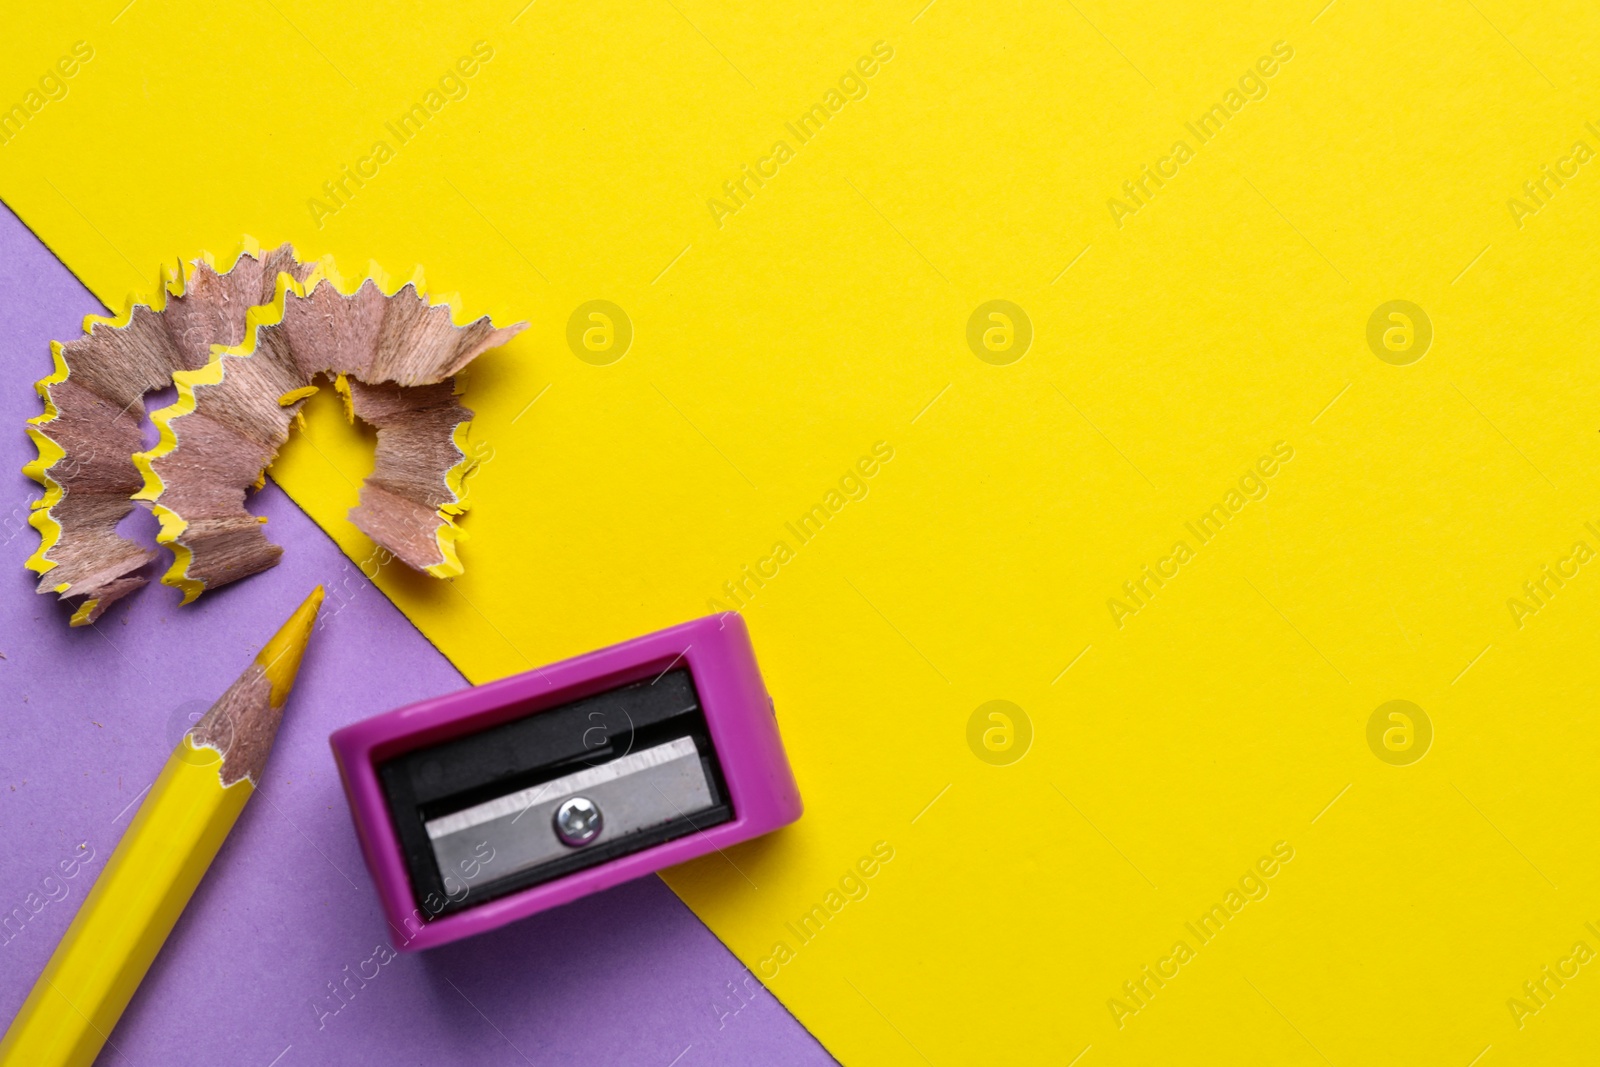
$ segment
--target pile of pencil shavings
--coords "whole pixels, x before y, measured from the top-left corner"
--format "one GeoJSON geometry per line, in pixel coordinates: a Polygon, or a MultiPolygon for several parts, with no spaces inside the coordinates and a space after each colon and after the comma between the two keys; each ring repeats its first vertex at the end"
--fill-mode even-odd
{"type": "Polygon", "coordinates": [[[303,263],[288,244],[265,253],[248,237],[232,264],[219,271],[209,254],[164,275],[162,288],[150,304],[134,303],[117,319],[89,316],[78,340],[51,343],[55,371],[35,384],[46,409],[27,426],[39,454],[23,470],[46,489],[29,516],[42,541],[25,565],[41,576],[38,593],[53,592],[73,606],[72,626],[91,625],[110,604],[149,582],[141,572],[157,555],[115,530],[137,501],[150,507],[161,523],[157,539],[175,557],[161,582],[182,590],[185,604],[206,591],[272,567],[282,555],[245,504],[247,491],[264,485],[265,473],[319,382],[330,379],[353,422],[357,417],[377,430],[375,465],[349,518],[373,541],[413,568],[441,578],[462,573],[455,543],[465,536],[454,520],[467,509],[466,482],[475,465],[466,448],[471,411],[458,402],[462,373],[473,360],[526,328],[527,322],[496,329],[487,316],[457,326],[454,295],[428,300],[420,271],[396,287],[374,263],[362,277],[344,280],[329,258],[303,263]],[[175,385],[178,399],[150,416],[160,440],[143,450],[144,396],[175,385]]]}

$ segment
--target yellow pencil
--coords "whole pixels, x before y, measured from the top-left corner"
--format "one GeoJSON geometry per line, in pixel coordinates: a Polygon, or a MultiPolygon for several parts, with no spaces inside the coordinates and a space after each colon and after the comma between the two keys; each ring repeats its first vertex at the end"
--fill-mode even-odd
{"type": "Polygon", "coordinates": [[[178,744],[0,1045],[0,1067],[90,1067],[256,786],[279,725],[283,706],[294,681],[324,593],[319,585],[261,651],[250,666],[178,744]]]}

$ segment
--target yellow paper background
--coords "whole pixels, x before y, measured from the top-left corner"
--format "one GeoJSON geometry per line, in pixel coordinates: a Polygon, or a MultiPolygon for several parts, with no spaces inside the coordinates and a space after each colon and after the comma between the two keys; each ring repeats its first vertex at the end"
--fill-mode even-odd
{"type": "MultiPolygon", "coordinates": [[[[793,829],[668,874],[668,882],[742,959],[768,977],[775,941],[795,950],[769,986],[844,1063],[899,1063],[1565,1063],[1595,1056],[1600,983],[1587,964],[1521,1025],[1506,1003],[1583,942],[1600,952],[1593,720],[1600,563],[1590,563],[1519,627],[1507,602],[1581,540],[1598,549],[1594,263],[1600,162],[1590,162],[1520,227],[1506,203],[1581,140],[1600,152],[1600,15],[1578,2],[1143,4],[836,3],[795,5],[366,2],[322,5],[111,3],[9,12],[0,103],[17,102],[77,39],[96,54],[0,152],[0,194],[105,301],[152,288],[157,264],[254,237],[403,273],[422,262],[432,289],[531,330],[474,369],[467,398],[491,455],[474,482],[463,578],[442,584],[384,567],[377,583],[473,681],[483,681],[699,615],[781,538],[797,550],[746,609],[808,809],[793,829]],[[1121,629],[1106,605],[1198,517],[1280,440],[1294,458],[1121,629]],[[320,228],[307,204],[480,39],[494,58],[320,228]],[[1396,298],[1420,304],[1435,329],[1430,352],[1408,367],[1381,363],[1364,339],[1372,310],[1396,298]],[[991,298],[1021,304],[1036,333],[1024,359],[992,367],[966,347],[967,317],[991,298]],[[625,308],[636,334],[624,359],[594,367],[567,350],[567,316],[594,298],[625,308]],[[1421,705],[1436,733],[1421,762],[1391,767],[1367,748],[1367,718],[1393,698],[1421,705]],[[991,767],[967,747],[967,719],[992,698],[1019,704],[1035,730],[1023,760],[991,767]],[[1208,145],[1184,130],[1280,40],[1294,55],[1208,145]],[[1204,947],[1185,930],[1281,840],[1295,857],[1204,947]],[[881,40],[894,55],[807,145],[784,129],[881,40]],[[785,531],[881,440],[895,455],[808,545],[785,531]],[[895,857],[805,945],[789,929],[881,840],[895,857]],[[1182,137],[1196,157],[1119,228],[1106,202],[1182,137]],[[720,228],[706,202],[782,138],[795,157],[720,228]],[[1182,938],[1197,955],[1121,1027],[1107,1003],[1182,938]]],[[[372,548],[345,520],[371,449],[324,395],[273,474],[358,562],[372,548]]]]}

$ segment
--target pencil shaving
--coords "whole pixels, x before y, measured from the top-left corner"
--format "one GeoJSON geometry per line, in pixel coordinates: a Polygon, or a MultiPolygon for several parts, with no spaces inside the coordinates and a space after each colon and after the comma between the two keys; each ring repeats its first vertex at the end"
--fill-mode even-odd
{"type": "Polygon", "coordinates": [[[281,553],[245,506],[245,497],[286,440],[292,423],[319,380],[332,379],[346,396],[349,413],[379,429],[376,466],[350,516],[359,529],[410,566],[443,577],[462,571],[454,547],[461,534],[453,519],[465,508],[464,475],[470,465],[458,439],[470,412],[455,401],[452,378],[475,358],[520,332],[527,324],[496,329],[487,316],[457,327],[448,305],[428,303],[414,281],[387,295],[371,276],[348,289],[325,263],[302,284],[283,276],[273,305],[251,311],[244,341],[221,351],[205,368],[175,375],[180,398],[151,417],[162,434],[160,444],[134,458],[146,478],[138,497],[151,503],[162,525],[158,540],[174,548],[175,560],[162,582],[183,589],[186,603],[207,590],[275,565],[281,553]]]}
{"type": "Polygon", "coordinates": [[[466,508],[465,480],[477,464],[467,456],[464,438],[473,412],[460,404],[452,383],[406,388],[389,384],[371,385],[355,380],[347,382],[349,412],[377,429],[374,471],[362,486],[359,506],[351,511],[351,521],[409,565],[442,578],[462,573],[454,545],[461,534],[453,519],[466,508]]]}
{"type": "Polygon", "coordinates": [[[470,412],[457,401],[455,377],[483,352],[504,343],[528,324],[497,328],[485,317],[456,326],[452,301],[429,302],[419,274],[394,289],[376,265],[347,285],[330,259],[302,263],[288,244],[265,254],[250,239],[226,272],[204,256],[166,284],[151,304],[134,304],[120,319],[87,318],[84,338],[54,345],[55,371],[36,385],[46,409],[28,428],[40,455],[24,470],[46,488],[30,519],[42,541],[27,565],[42,576],[38,587],[74,604],[73,626],[92,624],[116,600],[149,582],[141,572],[155,554],[115,532],[135,500],[148,502],[161,524],[157,538],[175,557],[162,582],[183,590],[185,604],[208,590],[271,567],[282,555],[244,504],[247,491],[258,488],[306,400],[329,378],[344,396],[348,413],[378,429],[376,466],[350,516],[358,528],[410,566],[442,578],[462,573],[454,544],[464,536],[454,520],[467,508],[465,481],[476,465],[464,450],[470,412]],[[160,436],[154,448],[139,452],[146,394],[176,384],[179,399],[151,416],[160,436]]]}
{"type": "Polygon", "coordinates": [[[288,245],[266,254],[250,242],[227,270],[220,272],[204,257],[178,278],[169,275],[154,302],[132,305],[121,318],[86,317],[83,338],[53,345],[54,371],[34,386],[46,405],[43,414],[31,420],[28,430],[39,454],[23,471],[46,488],[43,497],[34,503],[29,523],[41,534],[40,546],[25,564],[41,576],[38,593],[53,592],[75,606],[72,625],[93,624],[111,603],[148,582],[139,572],[155,554],[116,533],[116,526],[133,508],[132,498],[143,482],[130,457],[141,445],[144,395],[171,385],[174,372],[205,366],[214,343],[233,344],[243,339],[247,309],[271,299],[276,277],[281,273],[303,278],[313,269],[296,261],[288,245]]]}

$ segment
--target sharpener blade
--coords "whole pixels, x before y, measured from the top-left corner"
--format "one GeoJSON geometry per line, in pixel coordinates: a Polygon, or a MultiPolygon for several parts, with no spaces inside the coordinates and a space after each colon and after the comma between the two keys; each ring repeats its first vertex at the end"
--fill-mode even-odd
{"type": "Polygon", "coordinates": [[[559,837],[553,824],[554,814],[565,799],[579,794],[597,805],[603,817],[601,833],[577,848],[582,850],[706,810],[716,804],[694,738],[685,736],[426,821],[424,827],[440,871],[452,872],[487,867],[490,878],[504,877],[576,851],[559,837]]]}

